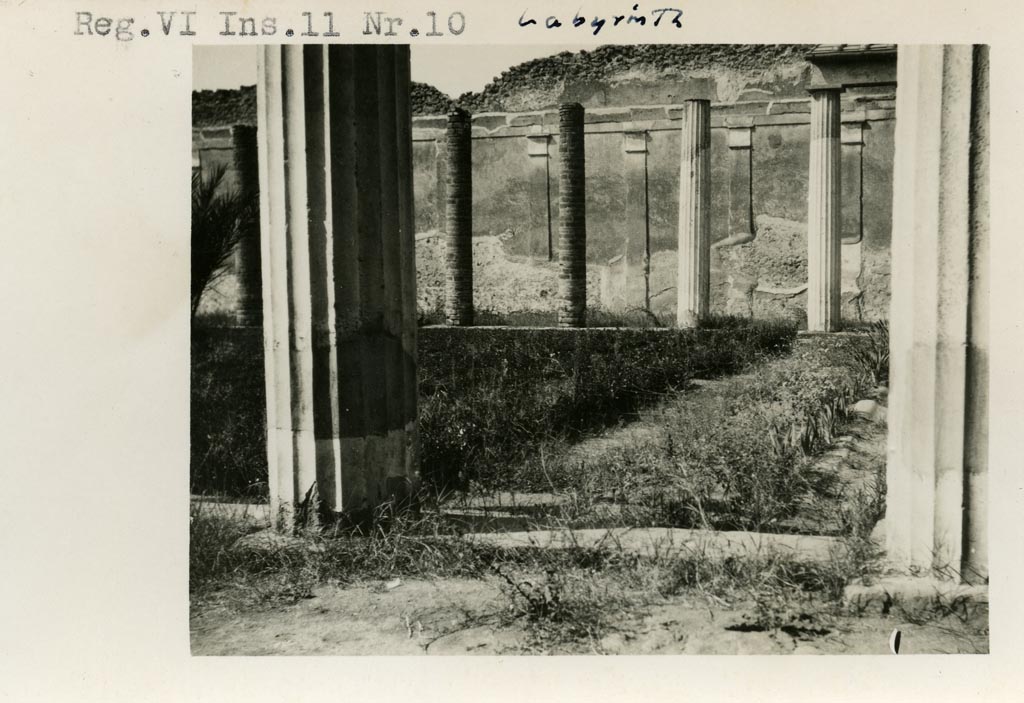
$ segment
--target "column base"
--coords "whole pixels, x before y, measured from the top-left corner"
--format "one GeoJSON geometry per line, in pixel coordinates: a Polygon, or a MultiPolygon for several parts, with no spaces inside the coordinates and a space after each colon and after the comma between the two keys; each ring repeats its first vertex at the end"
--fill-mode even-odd
{"type": "Polygon", "coordinates": [[[844,587],[843,601],[845,606],[858,614],[897,615],[910,618],[954,614],[965,620],[984,622],[988,620],[989,602],[987,585],[973,586],[935,578],[895,574],[890,574],[868,583],[857,581],[844,587]]]}

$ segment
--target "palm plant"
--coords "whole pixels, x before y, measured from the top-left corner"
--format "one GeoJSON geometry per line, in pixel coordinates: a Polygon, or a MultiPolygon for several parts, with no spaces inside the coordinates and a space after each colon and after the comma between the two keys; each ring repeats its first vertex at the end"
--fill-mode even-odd
{"type": "Polygon", "coordinates": [[[219,165],[205,174],[197,170],[192,176],[191,269],[191,314],[194,318],[204,292],[224,274],[227,264],[239,242],[245,237],[258,236],[258,200],[254,194],[242,192],[224,192],[220,187],[225,174],[225,168],[219,165]]]}

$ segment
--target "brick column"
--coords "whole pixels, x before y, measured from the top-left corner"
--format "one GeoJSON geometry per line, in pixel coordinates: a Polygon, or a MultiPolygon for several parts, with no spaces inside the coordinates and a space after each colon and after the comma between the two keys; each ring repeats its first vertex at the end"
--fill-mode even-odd
{"type": "MultiPolygon", "coordinates": [[[[262,293],[259,230],[255,229],[242,237],[235,251],[235,269],[238,282],[238,300],[235,315],[236,323],[240,326],[262,326],[262,293]]],[[[246,198],[258,198],[259,192],[256,128],[250,126],[234,125],[231,131],[232,167],[236,175],[239,193],[246,198]]]]}
{"type": "Polygon", "coordinates": [[[259,53],[258,104],[269,477],[272,511],[278,528],[314,524],[319,515],[343,512],[362,515],[386,502],[406,498],[415,477],[415,293],[412,211],[408,47],[394,46],[261,46],[259,53]]]}
{"type": "Polygon", "coordinates": [[[928,45],[899,47],[892,264],[890,395],[885,529],[888,558],[898,568],[976,583],[987,580],[988,285],[988,65],[985,47],[928,45]]]}
{"type": "Polygon", "coordinates": [[[449,114],[446,135],[447,153],[445,214],[446,232],[446,283],[445,312],[446,320],[449,325],[465,326],[473,324],[472,198],[472,168],[471,119],[469,113],[457,107],[449,114]]]}
{"type": "Polygon", "coordinates": [[[559,260],[561,269],[559,287],[560,303],[558,322],[561,327],[584,327],[586,323],[586,255],[584,109],[579,103],[562,104],[559,110],[559,260]]]}
{"type": "Polygon", "coordinates": [[[840,260],[841,252],[841,233],[840,110],[840,90],[836,88],[811,89],[810,155],[808,185],[808,283],[807,306],[808,330],[823,332],[835,331],[840,324],[841,280],[840,260]]]}
{"type": "Polygon", "coordinates": [[[708,315],[710,283],[710,100],[685,100],[682,116],[677,289],[677,326],[682,327],[696,327],[700,318],[708,315]]]}

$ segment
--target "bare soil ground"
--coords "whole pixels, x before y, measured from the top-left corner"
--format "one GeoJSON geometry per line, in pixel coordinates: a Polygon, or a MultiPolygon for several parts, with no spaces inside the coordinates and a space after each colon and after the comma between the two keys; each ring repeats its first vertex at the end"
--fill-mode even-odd
{"type": "Polygon", "coordinates": [[[615,616],[610,632],[595,641],[549,644],[537,641],[526,619],[510,617],[499,580],[446,579],[405,581],[390,590],[383,584],[342,587],[327,585],[316,588],[313,597],[257,611],[240,612],[228,604],[211,602],[191,613],[191,638],[193,655],[434,655],[604,654],[890,654],[889,640],[894,628],[901,631],[901,654],[987,653],[988,639],[952,616],[920,624],[897,617],[820,616],[770,632],[751,624],[749,604],[722,604],[699,598],[670,598],[615,616]]]}

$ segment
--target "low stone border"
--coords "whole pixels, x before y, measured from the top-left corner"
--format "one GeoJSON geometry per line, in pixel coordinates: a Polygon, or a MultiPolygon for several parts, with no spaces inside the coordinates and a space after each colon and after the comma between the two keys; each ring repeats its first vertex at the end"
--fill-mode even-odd
{"type": "Polygon", "coordinates": [[[846,556],[846,545],[840,538],[812,535],[775,534],[740,531],[718,531],[676,528],[613,528],[611,529],[553,530],[497,533],[476,533],[465,535],[464,539],[501,548],[519,548],[564,549],[580,547],[593,549],[610,548],[647,557],[669,556],[674,557],[698,556],[710,558],[743,557],[785,557],[812,563],[827,563],[846,556]]]}
{"type": "Polygon", "coordinates": [[[941,580],[933,578],[896,575],[889,575],[871,583],[855,582],[844,588],[844,605],[858,613],[887,615],[893,612],[908,615],[935,614],[939,615],[954,614],[966,619],[987,618],[989,602],[987,585],[970,585],[958,583],[954,580],[941,580]]]}

